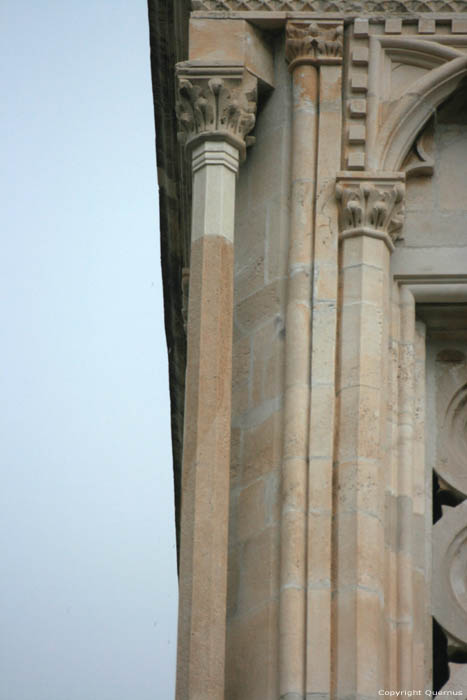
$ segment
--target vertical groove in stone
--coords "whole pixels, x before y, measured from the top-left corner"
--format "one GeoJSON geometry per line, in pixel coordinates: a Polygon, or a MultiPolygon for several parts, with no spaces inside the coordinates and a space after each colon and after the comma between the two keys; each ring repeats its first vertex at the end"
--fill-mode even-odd
{"type": "Polygon", "coordinates": [[[408,690],[412,688],[413,645],[413,581],[412,558],[413,506],[413,454],[414,392],[414,346],[415,324],[415,301],[412,293],[406,286],[402,286],[400,293],[401,337],[399,359],[399,419],[398,442],[399,459],[398,482],[398,615],[398,650],[399,688],[408,690]]]}
{"type": "Polygon", "coordinates": [[[311,320],[310,316],[315,182],[317,122],[318,76],[316,66],[301,64],[293,70],[292,168],[291,179],[291,218],[288,267],[288,294],[286,316],[285,408],[282,478],[281,548],[279,671],[280,697],[296,694],[298,699],[304,697],[305,687],[306,563],[306,532],[307,528],[306,499],[308,484],[308,437],[310,390],[310,346],[311,320]]]}

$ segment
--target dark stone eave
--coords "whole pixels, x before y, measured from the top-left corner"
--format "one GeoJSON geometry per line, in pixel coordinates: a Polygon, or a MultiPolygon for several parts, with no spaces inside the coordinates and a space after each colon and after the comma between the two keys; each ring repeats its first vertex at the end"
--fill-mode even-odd
{"type": "Polygon", "coordinates": [[[179,549],[179,532],[185,377],[186,343],[182,312],[182,269],[188,266],[189,247],[190,195],[191,180],[182,151],[177,141],[177,130],[175,112],[175,64],[188,58],[188,28],[190,9],[190,0],[148,0],[152,78],[156,133],[156,147],[159,193],[161,254],[166,339],[168,348],[172,443],[177,537],[177,549],[179,549]]]}

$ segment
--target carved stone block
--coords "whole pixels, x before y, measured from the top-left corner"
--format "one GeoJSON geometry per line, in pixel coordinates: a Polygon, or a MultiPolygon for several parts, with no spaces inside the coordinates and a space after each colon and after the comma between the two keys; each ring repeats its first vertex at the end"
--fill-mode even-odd
{"type": "Polygon", "coordinates": [[[238,148],[241,159],[245,157],[246,148],[255,141],[249,134],[255,125],[257,92],[257,79],[239,66],[224,67],[212,66],[197,67],[189,63],[179,63],[177,67],[177,95],[176,112],[179,126],[178,137],[180,142],[191,149],[202,140],[208,138],[212,140],[225,140],[238,148]]]}

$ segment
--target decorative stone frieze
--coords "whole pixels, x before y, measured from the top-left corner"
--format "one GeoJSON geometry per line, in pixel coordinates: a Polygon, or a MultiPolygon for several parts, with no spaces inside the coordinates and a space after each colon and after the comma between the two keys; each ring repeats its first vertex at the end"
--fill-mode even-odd
{"type": "Polygon", "coordinates": [[[467,0],[330,0],[196,0],[192,0],[192,10],[222,11],[271,11],[275,12],[282,11],[302,11],[362,14],[366,15],[379,13],[390,14],[434,12],[444,13],[449,12],[460,13],[467,12],[467,0]]]}
{"type": "Polygon", "coordinates": [[[305,23],[288,22],[286,28],[286,54],[290,70],[301,64],[338,64],[342,62],[343,42],[343,29],[342,24],[325,24],[313,22],[305,23]]]}
{"type": "Polygon", "coordinates": [[[370,175],[366,177],[360,175],[356,177],[339,177],[335,195],[340,203],[340,221],[341,239],[363,235],[384,239],[390,250],[394,250],[394,241],[400,238],[404,219],[404,197],[405,193],[404,174],[398,174],[394,173],[381,176],[370,175]]]}
{"type": "Polygon", "coordinates": [[[199,142],[208,138],[212,140],[226,140],[238,149],[242,160],[245,158],[246,148],[254,143],[254,137],[249,135],[255,124],[257,99],[257,79],[240,66],[221,67],[217,66],[198,66],[186,62],[177,64],[177,91],[176,112],[179,126],[178,139],[191,151],[199,142]]]}

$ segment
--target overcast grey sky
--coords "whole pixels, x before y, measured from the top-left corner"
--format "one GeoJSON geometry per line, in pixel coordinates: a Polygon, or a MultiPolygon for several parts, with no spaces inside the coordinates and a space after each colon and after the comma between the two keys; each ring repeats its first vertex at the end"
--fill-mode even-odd
{"type": "Polygon", "coordinates": [[[166,352],[163,325],[158,235],[157,192],[146,1],[140,0],[5,0],[0,5],[2,88],[2,160],[0,194],[3,226],[0,262],[1,311],[0,534],[0,700],[166,700],[174,696],[176,589],[173,501],[166,352]]]}

